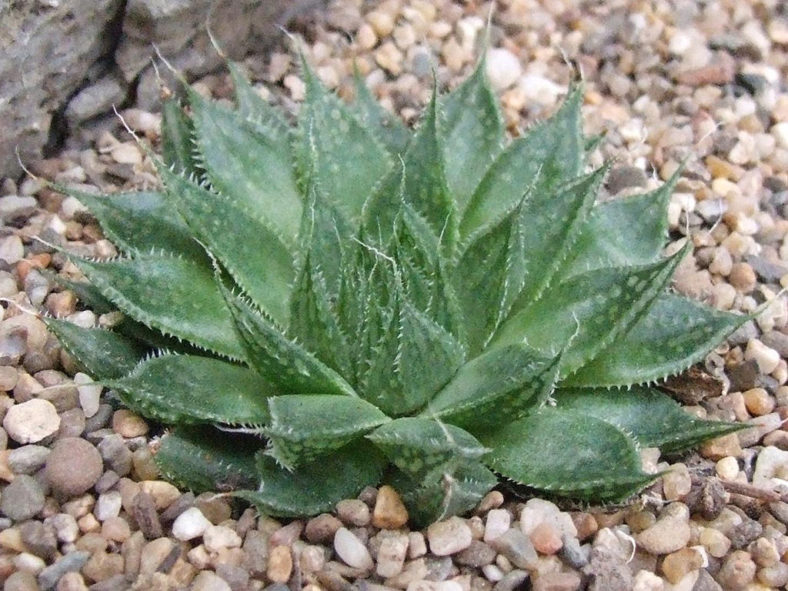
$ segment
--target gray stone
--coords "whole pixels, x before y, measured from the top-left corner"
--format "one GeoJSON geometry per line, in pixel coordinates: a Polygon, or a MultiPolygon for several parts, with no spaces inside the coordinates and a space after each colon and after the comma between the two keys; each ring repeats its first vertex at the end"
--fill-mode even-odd
{"type": "Polygon", "coordinates": [[[65,555],[53,564],[44,568],[38,575],[38,583],[42,591],[48,591],[54,588],[62,576],[68,572],[77,572],[84,566],[91,554],[86,551],[75,551],[65,555]]]}
{"type": "Polygon", "coordinates": [[[131,471],[132,463],[132,453],[126,445],[121,435],[113,434],[104,438],[98,443],[97,448],[106,466],[115,472],[118,476],[122,477],[126,475],[131,471]]]}
{"type": "Polygon", "coordinates": [[[36,479],[28,475],[19,475],[2,491],[0,499],[0,511],[15,521],[22,521],[32,518],[44,507],[45,497],[41,486],[36,479]]]}
{"type": "Polygon", "coordinates": [[[49,448],[38,445],[24,445],[9,452],[8,461],[11,470],[16,474],[26,474],[31,475],[38,471],[45,463],[50,452],[49,448]]]}
{"type": "Polygon", "coordinates": [[[746,261],[763,281],[769,283],[778,283],[783,276],[788,274],[788,265],[782,264],[777,262],[771,261],[759,256],[750,256],[745,258],[746,261]]]}
{"type": "Polygon", "coordinates": [[[616,166],[611,170],[607,180],[607,187],[611,194],[615,194],[626,188],[637,187],[646,187],[647,179],[645,172],[641,169],[633,166],[616,166]]]}
{"type": "Polygon", "coordinates": [[[6,101],[0,112],[0,129],[5,130],[0,139],[0,175],[12,176],[20,172],[15,150],[18,145],[22,162],[29,162],[40,157],[40,148],[47,143],[52,115],[73,92],[79,88],[93,63],[109,51],[114,37],[104,33],[123,4],[122,0],[72,0],[42,9],[32,2],[14,2],[0,16],[0,94],[6,101]]]}
{"type": "Polygon", "coordinates": [[[532,569],[536,567],[538,560],[538,556],[529,538],[520,529],[511,529],[489,542],[491,547],[511,561],[517,568],[532,569]]]}
{"type": "Polygon", "coordinates": [[[493,588],[493,591],[513,591],[525,583],[529,576],[528,572],[519,569],[515,569],[506,574],[501,580],[497,582],[493,588]]]}
{"type": "Polygon", "coordinates": [[[54,558],[57,551],[57,539],[55,533],[54,527],[35,520],[29,520],[19,525],[20,534],[22,541],[27,549],[32,553],[42,558],[47,561],[51,561],[54,558]]]}
{"type": "Polygon", "coordinates": [[[773,330],[761,336],[762,343],[768,347],[777,350],[781,357],[785,358],[788,357],[788,335],[776,330],[773,330]]]}
{"type": "Polygon", "coordinates": [[[69,102],[65,115],[69,125],[74,125],[109,111],[113,105],[119,105],[125,99],[127,91],[127,84],[117,74],[109,73],[82,90],[69,102]]]}
{"type": "MultiPolygon", "coordinates": [[[[37,206],[37,202],[35,197],[10,195],[0,198],[0,220],[6,223],[28,216],[36,210],[37,206]]],[[[0,150],[2,149],[2,144],[0,144],[0,150]]],[[[0,152],[0,158],[2,158],[2,153],[0,152]]]]}

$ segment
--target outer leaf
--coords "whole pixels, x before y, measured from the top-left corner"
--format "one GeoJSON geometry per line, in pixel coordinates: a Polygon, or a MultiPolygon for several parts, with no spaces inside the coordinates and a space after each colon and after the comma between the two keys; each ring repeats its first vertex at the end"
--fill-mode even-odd
{"type": "Polygon", "coordinates": [[[458,211],[463,211],[484,174],[502,148],[504,136],[504,126],[497,100],[485,76],[485,59],[481,58],[473,74],[441,101],[443,115],[440,127],[443,138],[443,150],[447,184],[455,201],[458,211]]]}
{"type": "Polygon", "coordinates": [[[355,109],[355,114],[373,136],[377,138],[383,143],[390,153],[396,155],[404,152],[410,139],[410,132],[401,119],[380,105],[357,71],[354,74],[355,92],[355,99],[351,107],[355,109]]]}
{"type": "Polygon", "coordinates": [[[746,424],[699,420],[693,417],[667,395],[654,388],[637,386],[625,392],[600,388],[594,389],[559,389],[555,395],[558,408],[592,416],[609,423],[634,436],[641,445],[648,447],[658,447],[664,452],[674,452],[689,448],[707,439],[727,434],[742,429],[746,424]]]}
{"type": "Polygon", "coordinates": [[[252,217],[234,201],[215,195],[183,178],[163,170],[162,175],[166,180],[168,191],[183,216],[210,252],[218,258],[233,278],[255,303],[267,312],[278,322],[286,324],[288,316],[288,303],[291,285],[295,275],[292,257],[286,246],[262,219],[252,217]]]}
{"type": "Polygon", "coordinates": [[[404,302],[399,306],[377,348],[377,354],[371,359],[369,369],[362,380],[364,397],[390,415],[399,416],[410,413],[426,404],[436,391],[448,381],[464,360],[464,352],[461,345],[453,336],[408,302],[404,302]]]}
{"type": "Polygon", "coordinates": [[[254,453],[260,448],[260,441],[251,437],[236,436],[230,439],[227,434],[205,426],[181,427],[163,436],[154,459],[164,477],[196,492],[211,491],[227,491],[256,485],[254,453]]]}
{"type": "Polygon", "coordinates": [[[289,395],[272,398],[268,401],[271,418],[270,424],[263,431],[269,438],[272,446],[270,453],[280,464],[290,469],[297,465],[309,462],[317,458],[342,447],[363,434],[389,421],[389,418],[374,406],[360,399],[344,396],[313,394],[289,395]]]}
{"type": "Polygon", "coordinates": [[[582,88],[573,89],[558,112],[546,122],[531,129],[528,134],[512,142],[496,159],[480,182],[463,214],[460,226],[460,239],[464,244],[476,233],[502,216],[506,211],[510,211],[522,197],[527,187],[533,183],[539,170],[540,175],[533,191],[535,195],[549,194],[558,186],[576,177],[582,169],[583,145],[580,129],[581,122],[580,107],[582,100],[582,88]]]}
{"type": "Polygon", "coordinates": [[[306,96],[299,119],[299,125],[303,143],[302,156],[308,158],[302,162],[301,176],[317,182],[324,193],[343,210],[350,220],[357,221],[360,217],[363,204],[372,192],[374,187],[390,168],[390,160],[387,152],[368,129],[361,124],[335,95],[326,91],[309,67],[305,67],[306,96]]]}
{"type": "Polygon", "coordinates": [[[594,358],[569,377],[564,383],[573,386],[615,386],[654,381],[680,372],[699,361],[721,341],[750,318],[746,315],[736,315],[715,310],[679,295],[666,293],[658,296],[648,313],[638,320],[630,330],[613,341],[594,358]]]}
{"type": "Polygon", "coordinates": [[[146,325],[157,329],[163,332],[189,341],[195,345],[235,359],[242,359],[245,353],[242,342],[236,333],[232,317],[216,285],[211,271],[202,264],[171,257],[149,255],[136,258],[101,262],[75,259],[75,263],[98,289],[123,312],[146,325]]]}
{"type": "Polygon", "coordinates": [[[422,479],[435,472],[451,474],[457,466],[469,460],[477,460],[488,451],[473,435],[456,426],[425,418],[407,417],[394,420],[379,427],[367,436],[384,455],[402,471],[412,477],[422,479]]]}
{"type": "Polygon", "coordinates": [[[384,461],[374,448],[360,441],[348,445],[332,454],[303,465],[292,471],[279,466],[273,458],[264,454],[257,454],[257,471],[260,478],[259,490],[238,491],[235,495],[255,504],[263,513],[283,517],[296,517],[312,515],[332,509],[339,500],[353,497],[365,486],[378,484],[382,474],[384,461]]]}
{"type": "Polygon", "coordinates": [[[120,377],[133,369],[145,353],[145,349],[140,344],[125,336],[108,330],[100,329],[88,329],[80,327],[68,321],[44,317],[47,326],[57,337],[64,349],[95,379],[99,380],[120,377]]]}
{"type": "Polygon", "coordinates": [[[451,516],[466,513],[478,504],[481,499],[498,483],[497,477],[480,462],[464,462],[452,472],[438,474],[426,481],[417,481],[401,473],[397,474],[392,478],[391,483],[402,495],[412,521],[416,526],[423,527],[451,516]]]}
{"type": "Polygon", "coordinates": [[[687,250],[686,248],[677,254],[658,263],[647,266],[603,269],[575,276],[547,290],[539,301],[512,316],[501,328],[493,341],[493,346],[525,342],[543,352],[558,351],[568,342],[562,362],[561,377],[569,375],[595,356],[614,339],[632,326],[664,287],[687,250]]]}
{"type": "Polygon", "coordinates": [[[644,474],[641,470],[641,461],[633,440],[620,430],[605,421],[580,413],[546,407],[534,414],[482,435],[481,441],[493,450],[485,459],[488,466],[505,477],[525,485],[563,496],[613,501],[621,500],[654,479],[655,475],[644,474]]]}
{"type": "Polygon", "coordinates": [[[557,375],[560,357],[550,358],[543,356],[524,344],[513,344],[490,349],[461,367],[450,381],[435,397],[421,415],[427,417],[437,417],[463,427],[474,433],[495,427],[520,417],[526,412],[539,407],[552,392],[557,375]]]}
{"type": "Polygon", "coordinates": [[[648,264],[658,259],[665,245],[668,229],[667,204],[679,177],[678,171],[670,180],[652,192],[602,203],[593,208],[561,272],[563,277],[603,267],[648,264]]]}
{"type": "Polygon", "coordinates": [[[228,66],[233,82],[238,112],[246,119],[256,123],[258,127],[266,131],[266,135],[270,137],[275,142],[287,142],[290,133],[289,126],[279,110],[266,101],[249,82],[239,65],[228,61],[228,66]]]}
{"type": "Polygon", "coordinates": [[[455,207],[447,186],[442,155],[443,151],[437,128],[437,98],[433,96],[420,125],[402,158],[402,166],[392,171],[364,206],[365,225],[373,236],[381,235],[385,243],[394,228],[394,222],[401,208],[402,200],[411,205],[430,225],[434,233],[441,238],[441,243],[452,249],[456,241],[457,223],[455,207]]]}
{"type": "Polygon", "coordinates": [[[117,246],[127,253],[161,251],[174,254],[181,254],[196,260],[205,260],[205,253],[166,195],[156,192],[117,193],[99,196],[81,192],[69,192],[87,206],[100,223],[103,231],[117,246]]]}
{"type": "Polygon", "coordinates": [[[194,158],[193,127],[191,120],[187,117],[177,100],[169,100],[164,102],[162,109],[162,157],[167,167],[172,168],[179,174],[202,174],[202,170],[194,158]]]}
{"type": "Polygon", "coordinates": [[[112,380],[104,380],[105,385],[122,391],[121,397],[126,404],[146,415],[168,423],[217,423],[251,425],[262,425],[268,421],[268,411],[267,398],[277,394],[270,384],[250,369],[217,359],[190,355],[163,355],[143,361],[128,375],[112,380]]]}
{"type": "Polygon", "coordinates": [[[295,342],[288,339],[276,325],[255,309],[251,303],[229,293],[222,287],[227,304],[230,309],[245,349],[246,357],[251,367],[262,376],[278,387],[283,394],[307,394],[318,392],[354,396],[358,396],[350,385],[337,373],[295,342]]]}
{"type": "Polygon", "coordinates": [[[191,93],[190,98],[197,141],[207,176],[214,188],[226,197],[241,211],[254,220],[265,220],[270,232],[274,233],[287,245],[294,245],[301,219],[302,201],[293,173],[288,138],[272,136],[245,120],[242,116],[201,98],[195,93],[191,93]]]}

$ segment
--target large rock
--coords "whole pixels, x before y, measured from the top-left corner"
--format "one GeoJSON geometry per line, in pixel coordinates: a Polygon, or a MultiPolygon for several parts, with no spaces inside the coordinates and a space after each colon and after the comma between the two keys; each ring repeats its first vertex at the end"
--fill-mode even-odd
{"type": "Polygon", "coordinates": [[[80,88],[94,64],[112,50],[115,40],[111,33],[123,0],[71,0],[67,2],[53,3],[39,1],[0,3],[0,130],[0,175],[16,175],[20,170],[15,152],[18,147],[21,159],[28,162],[40,156],[42,147],[48,142],[53,113],[61,111],[67,98],[80,88]]]}
{"type": "MultiPolygon", "coordinates": [[[[41,157],[43,148],[53,138],[65,137],[68,125],[73,129],[83,122],[103,114],[131,97],[141,107],[151,109],[158,106],[159,81],[151,63],[156,48],[176,68],[190,80],[222,66],[222,59],[212,44],[209,31],[226,57],[239,60],[252,49],[259,51],[280,35],[275,29],[303,11],[324,4],[325,0],[114,0],[73,0],[58,2],[31,0],[25,2],[0,2],[0,130],[0,176],[16,177],[21,171],[16,154],[17,148],[22,161],[29,163],[41,157]],[[136,87],[138,96],[128,97],[129,90],[136,87]]],[[[172,75],[164,68],[158,68],[164,82],[173,85],[172,75]]]]}

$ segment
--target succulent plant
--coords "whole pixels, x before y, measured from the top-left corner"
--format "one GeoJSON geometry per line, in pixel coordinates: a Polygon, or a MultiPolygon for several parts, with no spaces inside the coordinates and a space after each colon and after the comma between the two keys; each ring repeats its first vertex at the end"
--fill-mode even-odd
{"type": "Polygon", "coordinates": [[[555,115],[508,142],[497,101],[486,80],[483,59],[473,74],[447,95],[433,94],[414,132],[381,107],[359,79],[350,105],[325,88],[305,64],[306,99],[294,121],[263,99],[233,64],[237,108],[212,102],[187,89],[187,108],[171,101],[164,109],[162,155],[157,161],[164,190],[99,196],[78,194],[125,255],[109,261],[71,257],[89,281],[68,283],[84,301],[99,311],[120,309],[124,319],[111,330],[82,328],[59,319],[47,320],[64,347],[96,380],[115,390],[127,406],[168,426],[155,457],[165,476],[195,490],[228,490],[276,516],[317,514],[368,485],[391,482],[420,522],[466,511],[503,478],[553,495],[612,502],[636,493],[656,477],[641,470],[639,446],[658,446],[671,453],[736,429],[736,425],[695,419],[652,384],[697,362],[748,317],[716,311],[669,291],[670,278],[689,246],[666,257],[667,203],[679,173],[653,192],[596,203],[608,166],[588,171],[587,156],[595,142],[581,133],[582,87],[574,84],[555,115]]]}

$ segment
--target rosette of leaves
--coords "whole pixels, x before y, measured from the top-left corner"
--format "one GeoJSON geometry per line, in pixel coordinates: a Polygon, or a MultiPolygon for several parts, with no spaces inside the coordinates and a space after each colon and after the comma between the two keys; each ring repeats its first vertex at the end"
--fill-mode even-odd
{"type": "Polygon", "coordinates": [[[195,490],[229,490],[277,516],[304,516],[324,511],[368,485],[393,483],[419,522],[467,511],[502,478],[558,496],[605,502],[627,498],[656,478],[641,470],[640,445],[677,451],[737,428],[730,424],[696,420],[650,383],[697,363],[746,317],[716,311],[669,291],[670,278],[688,247],[666,257],[667,202],[677,177],[650,193],[596,203],[607,166],[589,171],[586,157],[594,142],[581,133],[582,88],[574,85],[555,115],[508,142],[497,102],[486,81],[483,59],[471,77],[447,95],[434,94],[413,131],[383,109],[360,81],[352,104],[341,102],[305,65],[306,98],[294,121],[261,98],[234,65],[235,109],[187,91],[187,106],[165,105],[159,192],[80,196],[124,255],[108,262],[73,258],[89,281],[69,285],[97,311],[119,309],[126,317],[114,330],[86,329],[55,319],[47,321],[70,354],[132,409],[169,427],[155,457],[166,477],[195,490]]]}

